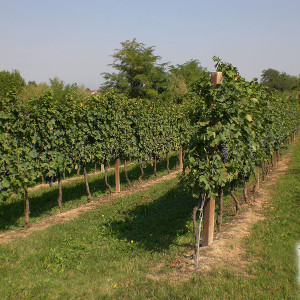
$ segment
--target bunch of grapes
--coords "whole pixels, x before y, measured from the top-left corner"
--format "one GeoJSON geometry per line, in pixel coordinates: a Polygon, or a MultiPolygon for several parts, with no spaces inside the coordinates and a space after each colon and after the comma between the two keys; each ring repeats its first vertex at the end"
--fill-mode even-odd
{"type": "Polygon", "coordinates": [[[269,142],[266,140],[264,141],[266,150],[269,150],[270,149],[269,142]]]}
{"type": "Polygon", "coordinates": [[[225,143],[223,141],[220,145],[220,147],[219,147],[222,154],[222,161],[224,164],[227,163],[229,154],[228,151],[228,150],[225,143]]]}
{"type": "Polygon", "coordinates": [[[249,182],[249,176],[245,176],[245,178],[244,176],[245,182],[249,182]]]}

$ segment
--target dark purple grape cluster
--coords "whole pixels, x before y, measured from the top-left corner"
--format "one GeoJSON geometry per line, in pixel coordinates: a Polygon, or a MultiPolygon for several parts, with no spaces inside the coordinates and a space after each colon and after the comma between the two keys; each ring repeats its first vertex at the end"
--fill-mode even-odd
{"type": "Polygon", "coordinates": [[[220,145],[220,148],[219,146],[222,156],[222,161],[224,164],[227,163],[229,154],[228,151],[228,147],[227,149],[226,144],[222,142],[220,145]]]}
{"type": "Polygon", "coordinates": [[[245,182],[249,182],[249,176],[245,176],[245,178],[244,176],[245,182]]]}
{"type": "Polygon", "coordinates": [[[269,142],[266,140],[264,141],[266,150],[269,150],[270,149],[269,142]]]}

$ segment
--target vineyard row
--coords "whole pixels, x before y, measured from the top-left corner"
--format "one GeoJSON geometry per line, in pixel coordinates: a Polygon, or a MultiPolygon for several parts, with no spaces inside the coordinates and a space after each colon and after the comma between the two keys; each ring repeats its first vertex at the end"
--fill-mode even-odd
{"type": "Polygon", "coordinates": [[[28,188],[34,185],[43,174],[47,181],[57,177],[59,189],[58,202],[61,209],[62,202],[61,181],[65,172],[80,167],[83,171],[89,201],[91,197],[86,170],[87,163],[104,163],[107,172],[108,161],[120,159],[126,161],[131,158],[138,161],[142,174],[145,163],[151,161],[155,164],[162,156],[179,149],[184,150],[185,164],[182,179],[199,200],[204,193],[206,198],[217,197],[222,198],[223,188],[229,185],[233,191],[236,186],[243,185],[255,171],[255,166],[264,166],[276,152],[285,147],[286,141],[298,131],[300,123],[300,107],[297,98],[282,99],[280,94],[271,92],[255,81],[249,82],[240,77],[236,69],[229,64],[216,61],[217,71],[222,72],[222,81],[214,87],[211,81],[210,74],[206,71],[194,85],[188,96],[181,105],[171,99],[163,102],[152,102],[146,99],[130,99],[113,91],[100,95],[92,95],[86,100],[79,100],[70,93],[62,99],[55,99],[50,91],[39,97],[24,102],[13,91],[0,99],[0,197],[4,200],[16,193],[24,199],[25,223],[29,222],[29,209],[28,188]]]}

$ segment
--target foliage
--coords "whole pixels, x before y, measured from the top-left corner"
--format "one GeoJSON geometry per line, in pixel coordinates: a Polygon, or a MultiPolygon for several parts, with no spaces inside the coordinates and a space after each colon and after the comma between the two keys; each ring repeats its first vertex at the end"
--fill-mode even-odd
{"type": "Polygon", "coordinates": [[[53,98],[52,94],[49,92],[40,97],[32,99],[28,104],[31,113],[30,114],[36,137],[36,149],[39,154],[39,167],[42,174],[47,177],[56,176],[61,177],[66,170],[71,168],[73,162],[71,153],[74,147],[75,119],[73,111],[74,111],[74,106],[71,99],[62,103],[58,100],[53,98]]]}
{"type": "Polygon", "coordinates": [[[65,85],[64,81],[62,80],[58,77],[54,77],[53,79],[49,79],[50,83],[50,85],[53,97],[57,100],[64,101],[65,98],[69,97],[70,94],[72,94],[72,97],[77,100],[83,101],[87,100],[90,94],[87,90],[83,85],[78,86],[76,83],[70,85],[70,84],[65,85]]]}
{"type": "Polygon", "coordinates": [[[201,65],[199,61],[194,59],[188,61],[183,64],[179,64],[175,66],[170,66],[170,73],[173,75],[178,76],[184,78],[185,83],[188,88],[190,88],[195,81],[197,81],[202,74],[205,70],[201,65]]]}
{"type": "Polygon", "coordinates": [[[300,88],[300,77],[293,76],[289,75],[284,72],[280,72],[271,68],[262,71],[261,80],[262,83],[267,86],[271,89],[274,90],[278,90],[282,92],[287,91],[295,90],[299,90],[300,88]]]}
{"type": "MultiPolygon", "coordinates": [[[[137,85],[138,70],[151,72],[145,77],[150,83],[148,75],[157,72],[158,68],[152,47],[148,48],[134,41],[123,43],[123,49],[117,52],[115,66],[120,68],[120,75],[127,79],[127,93],[121,93],[118,89],[95,95],[88,95],[85,89],[72,85],[65,86],[62,80],[55,78],[51,81],[51,90],[45,93],[25,100],[12,93],[1,98],[0,132],[2,141],[1,148],[1,196],[3,200],[13,193],[21,195],[33,184],[38,176],[55,176],[61,178],[66,171],[93,163],[106,163],[115,158],[127,159],[130,157],[139,161],[142,168],[146,162],[157,163],[164,155],[183,147],[187,154],[186,165],[189,169],[184,178],[197,197],[204,192],[211,196],[216,195],[220,187],[224,187],[233,181],[243,183],[245,178],[252,174],[255,166],[263,164],[269,160],[272,155],[283,147],[286,140],[299,129],[300,112],[297,100],[293,96],[283,100],[278,92],[272,92],[255,81],[248,82],[240,76],[236,68],[215,58],[216,68],[223,73],[223,80],[213,90],[209,72],[196,68],[201,75],[198,80],[190,84],[189,91],[179,102],[150,97],[151,89],[158,95],[158,88],[153,85],[148,90],[146,82],[137,85]],[[147,54],[149,58],[140,69],[137,63],[147,54]],[[135,64],[130,64],[130,58],[136,58],[135,64]],[[131,92],[131,96],[137,93],[137,98],[128,97],[131,92]],[[128,74],[134,75],[131,79],[128,74]]],[[[184,70],[195,70],[195,62],[191,62],[179,68],[179,73],[185,74],[184,70]]]]}
{"type": "Polygon", "coordinates": [[[50,88],[46,83],[42,83],[38,84],[34,83],[28,83],[27,85],[23,87],[20,93],[20,99],[21,99],[25,102],[26,102],[33,98],[37,98],[40,97],[47,92],[50,88]]]}
{"type": "Polygon", "coordinates": [[[0,98],[0,131],[1,139],[0,158],[1,156],[0,171],[1,175],[0,182],[0,199],[4,200],[14,192],[23,195],[27,188],[34,183],[37,176],[38,154],[36,147],[36,136],[29,112],[26,109],[18,100],[15,94],[11,93],[6,97],[0,98]]]}
{"type": "Polygon", "coordinates": [[[190,144],[187,165],[191,171],[184,177],[189,183],[195,194],[198,195],[205,192],[209,196],[216,196],[220,187],[224,187],[226,184],[238,179],[242,180],[253,172],[255,165],[268,159],[273,154],[275,143],[278,148],[287,137],[295,132],[299,126],[299,119],[295,116],[299,114],[299,105],[290,105],[281,101],[278,94],[271,93],[254,81],[248,82],[241,78],[236,68],[230,64],[224,63],[218,58],[214,58],[217,70],[223,73],[223,80],[213,90],[209,74],[205,72],[202,77],[194,86],[194,100],[197,105],[191,103],[190,116],[194,130],[190,144]],[[228,160],[224,161],[221,149],[224,144],[229,152],[228,160]],[[286,121],[292,127],[281,130],[286,121]],[[291,112],[295,113],[292,117],[291,112]]]}
{"type": "Polygon", "coordinates": [[[108,90],[113,88],[118,92],[123,94],[130,98],[142,98],[155,100],[166,90],[166,83],[165,64],[158,64],[160,57],[155,55],[154,54],[154,47],[147,47],[142,43],[138,43],[135,38],[131,41],[121,42],[122,48],[116,50],[115,54],[112,55],[114,62],[110,65],[119,72],[117,73],[104,73],[105,82],[102,87],[103,90],[108,90]]]}
{"type": "Polygon", "coordinates": [[[25,85],[25,81],[20,74],[21,73],[17,70],[13,70],[12,72],[6,71],[1,71],[0,74],[0,97],[4,97],[7,93],[13,90],[18,94],[25,85]]]}
{"type": "Polygon", "coordinates": [[[188,88],[184,78],[182,75],[178,75],[174,74],[168,78],[169,82],[168,87],[169,85],[168,92],[168,96],[174,103],[181,104],[184,100],[188,93],[188,88]]]}

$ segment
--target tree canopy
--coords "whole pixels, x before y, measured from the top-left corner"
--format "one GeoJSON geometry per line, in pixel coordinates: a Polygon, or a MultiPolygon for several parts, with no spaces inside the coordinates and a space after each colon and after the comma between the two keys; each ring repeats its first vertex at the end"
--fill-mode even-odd
{"type": "Polygon", "coordinates": [[[154,46],[146,47],[146,45],[142,43],[138,43],[135,38],[131,41],[121,42],[122,48],[117,50],[112,56],[115,59],[111,65],[118,73],[103,73],[106,82],[101,86],[102,90],[105,90],[113,88],[118,92],[127,96],[130,98],[136,98],[157,99],[166,89],[167,84],[166,83],[167,79],[165,69],[165,64],[159,64],[158,62],[161,58],[154,54],[154,46]]]}
{"type": "Polygon", "coordinates": [[[198,60],[193,59],[188,61],[183,64],[179,64],[175,66],[171,65],[169,69],[168,92],[168,97],[172,99],[174,103],[180,104],[183,102],[188,93],[191,89],[193,84],[203,75],[204,69],[198,60]]]}
{"type": "Polygon", "coordinates": [[[286,91],[290,91],[300,89],[300,77],[292,76],[284,72],[280,72],[274,69],[270,68],[262,71],[261,80],[262,83],[267,86],[271,89],[274,90],[278,90],[282,92],[286,91]]]}
{"type": "Polygon", "coordinates": [[[173,75],[178,76],[182,76],[184,79],[187,86],[190,87],[193,83],[199,79],[203,73],[205,69],[202,67],[199,61],[195,59],[191,59],[183,64],[179,64],[175,66],[170,66],[170,73],[173,75]]]}

